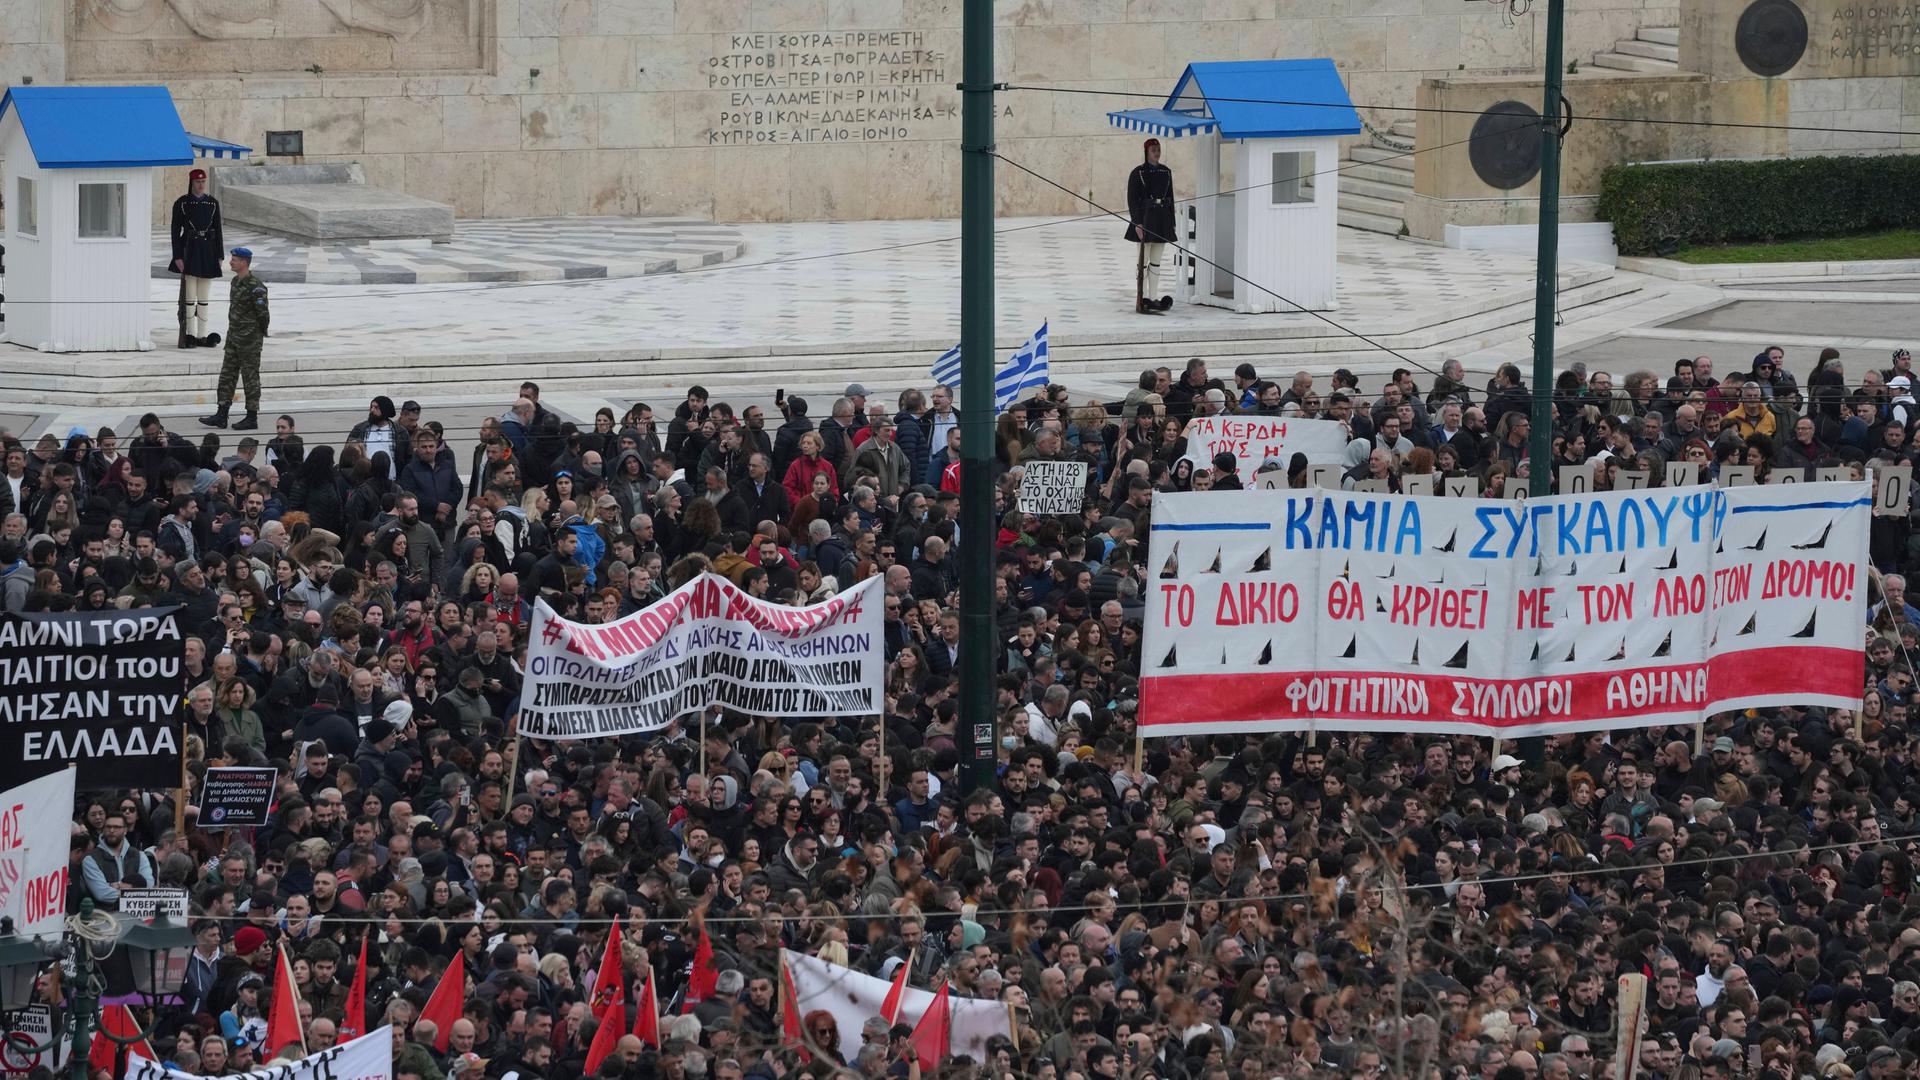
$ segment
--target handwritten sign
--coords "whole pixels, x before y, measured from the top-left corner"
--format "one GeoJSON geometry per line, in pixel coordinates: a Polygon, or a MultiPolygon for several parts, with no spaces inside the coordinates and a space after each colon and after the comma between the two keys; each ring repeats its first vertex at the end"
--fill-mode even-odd
{"type": "Polygon", "coordinates": [[[1077,514],[1081,509],[1086,487],[1087,463],[1082,461],[1035,460],[1024,463],[1017,504],[1021,512],[1044,516],[1077,514]]]}
{"type": "Polygon", "coordinates": [[[1183,433],[1187,441],[1186,457],[1197,469],[1209,467],[1219,453],[1233,453],[1243,486],[1252,487],[1257,470],[1269,459],[1277,460],[1285,467],[1295,452],[1306,454],[1309,463],[1341,463],[1348,439],[1345,427],[1336,421],[1254,416],[1212,416],[1191,418],[1183,433]]]}

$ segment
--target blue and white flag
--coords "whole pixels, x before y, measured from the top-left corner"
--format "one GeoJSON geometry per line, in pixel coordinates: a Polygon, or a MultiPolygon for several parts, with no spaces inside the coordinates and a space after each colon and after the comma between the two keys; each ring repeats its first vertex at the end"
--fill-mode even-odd
{"type": "Polygon", "coordinates": [[[995,404],[996,414],[1011,406],[1027,390],[1046,387],[1050,382],[1048,331],[1048,324],[1044,322],[1027,343],[1014,353],[1007,365],[998,372],[995,383],[995,404]]]}
{"type": "MultiPolygon", "coordinates": [[[[997,373],[995,381],[996,413],[1004,411],[1027,390],[1046,387],[1050,381],[1048,325],[1044,323],[997,373]]],[[[961,347],[957,345],[937,358],[929,371],[937,383],[958,391],[961,384],[962,364],[961,347]]]]}
{"type": "Polygon", "coordinates": [[[961,346],[957,344],[941,355],[933,364],[930,370],[936,384],[946,386],[957,391],[959,387],[962,373],[962,355],[961,346]]]}

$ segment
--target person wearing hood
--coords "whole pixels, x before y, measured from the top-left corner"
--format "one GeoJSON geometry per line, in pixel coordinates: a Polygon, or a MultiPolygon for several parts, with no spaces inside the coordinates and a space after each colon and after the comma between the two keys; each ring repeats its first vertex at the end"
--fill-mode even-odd
{"type": "Polygon", "coordinates": [[[390,397],[381,395],[373,398],[369,405],[367,420],[355,425],[349,432],[348,441],[362,443],[366,457],[370,458],[377,453],[386,452],[390,463],[403,458],[395,444],[395,426],[393,422],[396,415],[396,409],[390,397]]]}
{"type": "Polygon", "coordinates": [[[1173,175],[1168,167],[1161,163],[1161,145],[1158,139],[1150,138],[1143,143],[1143,161],[1131,171],[1128,182],[1129,223],[1125,239],[1144,248],[1136,253],[1137,290],[1136,312],[1145,313],[1169,310],[1173,297],[1160,295],[1160,267],[1165,246],[1177,235],[1174,208],[1173,175]]]}

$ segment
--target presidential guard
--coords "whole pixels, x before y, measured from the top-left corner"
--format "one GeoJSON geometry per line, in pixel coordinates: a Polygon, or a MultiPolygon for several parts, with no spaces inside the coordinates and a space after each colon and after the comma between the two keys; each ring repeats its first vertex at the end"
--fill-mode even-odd
{"type": "Polygon", "coordinates": [[[1136,312],[1157,313],[1171,309],[1172,295],[1160,295],[1160,268],[1164,247],[1176,237],[1172,172],[1161,161],[1161,145],[1158,139],[1150,138],[1144,141],[1144,161],[1132,170],[1128,183],[1128,201],[1130,216],[1127,238],[1138,246],[1136,262],[1136,312]]]}
{"type": "Polygon", "coordinates": [[[226,428],[235,382],[244,382],[245,416],[231,425],[236,430],[256,429],[260,398],[260,362],[264,339],[268,336],[270,320],[267,285],[251,270],[252,252],[246,247],[235,247],[228,264],[234,275],[230,285],[229,327],[216,390],[217,411],[199,422],[210,427],[226,428]]]}
{"type": "Polygon", "coordinates": [[[189,173],[189,192],[174,201],[171,221],[172,271],[181,276],[178,349],[218,345],[221,339],[217,333],[208,333],[208,305],[213,281],[222,277],[221,258],[224,251],[222,220],[218,200],[207,193],[207,172],[197,167],[189,173]]]}

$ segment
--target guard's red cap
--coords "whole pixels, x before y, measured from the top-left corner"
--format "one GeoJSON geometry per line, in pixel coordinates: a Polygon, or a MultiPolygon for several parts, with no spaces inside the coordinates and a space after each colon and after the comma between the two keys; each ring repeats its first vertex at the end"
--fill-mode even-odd
{"type": "Polygon", "coordinates": [[[190,180],[203,180],[207,178],[207,172],[203,169],[196,168],[191,170],[189,176],[190,180]]]}
{"type": "Polygon", "coordinates": [[[1147,138],[1143,144],[1143,150],[1147,148],[1160,147],[1160,141],[1156,138],[1147,138]]]}

